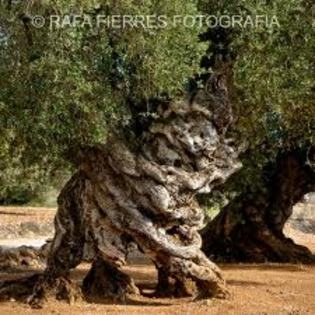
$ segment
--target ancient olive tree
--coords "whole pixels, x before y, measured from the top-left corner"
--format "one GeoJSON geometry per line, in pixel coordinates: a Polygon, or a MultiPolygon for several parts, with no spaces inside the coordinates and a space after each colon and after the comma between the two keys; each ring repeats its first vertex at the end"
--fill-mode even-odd
{"type": "Polygon", "coordinates": [[[271,28],[261,26],[257,28],[241,29],[217,29],[207,34],[216,40],[206,61],[210,63],[213,51],[218,48],[222,53],[222,58],[233,64],[233,103],[237,119],[235,131],[248,148],[240,157],[244,167],[224,185],[220,188],[220,192],[230,201],[202,233],[204,242],[203,248],[208,255],[217,259],[237,261],[277,261],[282,262],[295,261],[309,262],[315,259],[307,248],[295,244],[283,234],[283,226],[292,213],[292,208],[307,193],[315,190],[314,149],[315,112],[314,59],[315,40],[313,35],[314,7],[312,1],[299,1],[283,0],[276,3],[258,3],[254,1],[243,1],[237,5],[224,1],[219,3],[207,2],[206,8],[226,14],[239,14],[245,16],[254,14],[276,16],[280,26],[271,28]]]}
{"type": "MultiPolygon", "coordinates": [[[[26,295],[30,303],[37,306],[49,293],[70,300],[76,295],[68,277],[70,269],[76,267],[83,259],[94,258],[94,263],[83,283],[84,294],[123,299],[127,293],[134,293],[138,291],[132,280],[119,269],[125,262],[129,242],[135,242],[143,252],[151,258],[158,268],[184,288],[189,279],[195,283],[200,299],[225,294],[224,282],[220,269],[201,252],[201,238],[198,233],[203,223],[203,212],[195,198],[198,193],[209,193],[214,186],[222,183],[240,167],[237,158],[237,152],[224,136],[233,119],[224,74],[209,72],[205,85],[191,93],[185,92],[183,87],[187,80],[198,73],[200,59],[204,52],[204,46],[198,42],[199,29],[180,27],[151,30],[141,29],[96,30],[71,28],[54,32],[46,28],[35,30],[29,24],[33,14],[40,12],[48,16],[51,12],[68,13],[68,4],[59,1],[52,7],[35,4],[17,15],[23,19],[20,24],[12,18],[3,26],[8,35],[5,47],[1,47],[1,73],[6,75],[1,82],[0,104],[5,126],[16,140],[23,145],[25,155],[36,161],[41,159],[41,155],[48,156],[46,163],[58,163],[61,158],[74,163],[76,172],[63,189],[58,199],[58,211],[55,221],[56,233],[52,243],[45,272],[27,279],[2,283],[0,287],[1,296],[26,295]]],[[[128,1],[101,4],[95,8],[85,1],[77,2],[78,8],[93,15],[102,12],[106,14],[142,13],[193,14],[198,12],[193,1],[184,1],[134,4],[128,1]]],[[[1,10],[1,15],[10,14],[16,17],[17,8],[7,11],[1,10]]]]}

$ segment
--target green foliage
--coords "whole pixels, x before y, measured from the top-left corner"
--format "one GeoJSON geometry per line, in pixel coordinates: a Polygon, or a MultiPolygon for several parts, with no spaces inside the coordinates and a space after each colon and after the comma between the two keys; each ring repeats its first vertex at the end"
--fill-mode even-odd
{"type": "MultiPolygon", "coordinates": [[[[235,131],[240,142],[247,142],[249,149],[243,156],[244,169],[234,178],[233,191],[261,184],[261,171],[265,165],[273,161],[279,150],[287,150],[294,147],[314,144],[315,113],[314,60],[315,43],[314,28],[314,6],[312,0],[282,0],[276,1],[236,0],[186,0],[136,1],[132,0],[70,1],[38,1],[27,7],[28,1],[13,5],[10,10],[2,1],[0,9],[0,142],[2,148],[0,175],[3,186],[12,182],[19,183],[30,174],[35,177],[29,182],[41,182],[34,178],[54,176],[56,169],[69,168],[63,158],[66,151],[75,146],[104,142],[109,133],[129,125],[131,105],[145,103],[152,97],[173,97],[181,94],[188,79],[200,72],[199,63],[206,46],[198,41],[198,34],[203,31],[197,27],[187,28],[180,24],[175,28],[170,27],[154,29],[135,28],[113,29],[103,26],[99,28],[81,27],[68,27],[50,30],[48,23],[43,28],[25,27],[21,19],[21,12],[26,16],[43,15],[48,20],[51,14],[64,15],[68,14],[109,15],[196,15],[200,12],[208,14],[251,16],[259,15],[276,16],[280,26],[239,27],[210,30],[215,35],[223,35],[224,56],[233,66],[233,80],[232,93],[234,108],[237,118],[235,131]]],[[[207,58],[218,58],[218,42],[211,39],[207,58]]]]}
{"type": "Polygon", "coordinates": [[[315,71],[314,54],[315,49],[314,18],[315,7],[313,1],[301,0],[259,1],[252,0],[232,1],[205,1],[201,0],[200,5],[207,13],[222,15],[239,15],[243,17],[249,16],[253,18],[258,15],[267,16],[269,21],[275,16],[280,26],[274,25],[270,28],[270,23],[253,27],[240,28],[236,26],[227,30],[229,41],[229,53],[233,62],[234,80],[234,102],[238,120],[237,126],[243,139],[248,139],[249,145],[253,148],[267,142],[273,149],[288,148],[307,143],[314,143],[315,113],[315,92],[314,75],[315,71]]]}
{"type": "Polygon", "coordinates": [[[247,82],[242,97],[241,115],[243,108],[252,109],[251,113],[242,117],[240,123],[246,127],[252,122],[257,143],[261,143],[266,137],[269,144],[275,148],[291,148],[308,142],[314,143],[315,110],[314,61],[315,41],[311,9],[309,5],[304,1],[283,0],[271,5],[272,10],[278,17],[281,27],[273,29],[268,32],[256,32],[249,47],[250,55],[245,54],[236,61],[236,82],[247,82]],[[258,111],[252,104],[258,106],[258,111]]]}
{"type": "MultiPolygon", "coordinates": [[[[253,18],[257,15],[265,15],[270,19],[275,15],[281,27],[264,25],[242,28],[236,26],[223,30],[219,28],[212,31],[216,35],[220,35],[223,47],[222,53],[228,62],[233,66],[232,100],[237,121],[236,121],[234,137],[241,142],[245,142],[248,148],[241,158],[243,165],[243,169],[232,177],[222,189],[224,195],[232,199],[236,193],[246,192],[256,194],[265,190],[264,169],[275,162],[276,155],[281,151],[285,151],[298,147],[307,147],[315,144],[315,67],[314,58],[315,46],[314,19],[315,7],[313,1],[303,0],[258,1],[252,0],[231,1],[227,0],[215,1],[209,0],[199,0],[199,6],[206,14],[223,15],[239,15],[244,18],[249,15],[253,18]]],[[[218,53],[217,48],[218,44],[212,41],[208,53],[209,58],[218,53]]]]}
{"type": "Polygon", "coordinates": [[[44,155],[38,163],[25,163],[23,147],[13,146],[9,143],[8,139],[1,137],[0,142],[0,205],[23,204],[28,204],[34,200],[38,200],[38,204],[45,206],[55,206],[56,200],[52,201],[52,195],[55,200],[56,194],[52,190],[61,188],[70,173],[66,171],[64,167],[58,170],[52,166],[55,165],[48,163],[50,159],[46,159],[44,155]]]}
{"type": "MultiPolygon", "coordinates": [[[[48,25],[40,29],[31,28],[27,37],[18,15],[25,9],[23,5],[12,12],[1,8],[1,15],[6,21],[5,29],[8,35],[7,47],[2,49],[0,65],[0,102],[1,124],[7,130],[12,130],[15,140],[24,144],[25,149],[30,148],[32,157],[47,153],[51,156],[56,152],[58,157],[71,146],[92,144],[103,142],[114,124],[120,126],[127,123],[130,116],[127,101],[140,102],[161,95],[173,96],[182,93],[184,85],[188,78],[198,71],[198,64],[204,50],[203,45],[198,43],[198,29],[187,29],[182,26],[176,28],[162,28],[150,30],[142,28],[109,29],[104,26],[98,29],[87,27],[67,27],[60,29],[50,29],[48,25]],[[31,36],[32,46],[29,42],[31,36]]],[[[120,2],[112,1],[103,1],[96,3],[89,1],[56,1],[53,5],[47,1],[29,8],[27,14],[49,16],[48,12],[57,12],[61,15],[66,14],[88,14],[92,16],[98,14],[115,15],[156,14],[179,15],[197,12],[193,1],[150,1],[140,2],[125,0],[120,2]]]]}
{"type": "Polygon", "coordinates": [[[213,191],[212,195],[211,193],[211,198],[209,198],[209,195],[204,195],[198,196],[198,200],[199,202],[203,207],[205,213],[208,220],[211,220],[217,216],[217,215],[224,206],[228,204],[229,200],[226,195],[225,195],[218,191],[213,191]]]}
{"type": "Polygon", "coordinates": [[[145,103],[152,97],[172,97],[182,94],[187,80],[198,72],[200,59],[206,47],[198,40],[198,27],[188,29],[181,25],[175,28],[146,29],[142,27],[117,29],[111,29],[102,24],[99,28],[86,26],[50,28],[49,21],[51,15],[65,16],[86,14],[96,20],[96,15],[147,15],[154,14],[171,16],[197,13],[196,3],[191,0],[136,1],[132,0],[112,1],[59,1],[28,1],[12,2],[10,9],[3,0],[0,5],[0,140],[2,147],[0,169],[0,200],[27,201],[41,191],[48,179],[56,177],[56,170],[69,170],[66,154],[79,146],[105,142],[109,133],[113,131],[117,132],[130,123],[130,106],[141,102],[145,103]],[[45,27],[40,28],[32,27],[30,18],[37,15],[46,17],[45,27]]]}

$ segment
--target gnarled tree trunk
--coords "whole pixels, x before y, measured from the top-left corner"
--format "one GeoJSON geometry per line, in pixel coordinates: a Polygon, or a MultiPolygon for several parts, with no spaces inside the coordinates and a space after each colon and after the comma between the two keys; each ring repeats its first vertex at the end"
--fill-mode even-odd
{"type": "Polygon", "coordinates": [[[273,175],[265,181],[266,189],[257,193],[245,192],[238,197],[225,207],[213,221],[202,231],[203,243],[203,248],[207,255],[219,261],[258,262],[301,262],[305,263],[314,262],[314,256],[306,247],[296,244],[284,235],[283,229],[286,222],[292,214],[293,206],[301,200],[305,194],[315,190],[315,172],[307,162],[307,154],[301,150],[294,151],[279,154],[273,175]]]}
{"type": "MultiPolygon", "coordinates": [[[[92,294],[99,290],[103,291],[105,298],[116,293],[122,299],[134,286],[128,276],[123,274],[119,269],[125,262],[129,242],[135,242],[159,269],[163,269],[169,277],[184,285],[188,278],[196,284],[199,299],[222,295],[225,291],[225,285],[220,269],[206,257],[201,250],[201,238],[198,231],[203,225],[204,214],[195,198],[196,194],[210,192],[213,187],[223,182],[241,166],[237,159],[238,154],[225,139],[224,133],[231,120],[231,112],[222,75],[213,75],[208,83],[206,91],[199,91],[192,99],[162,104],[157,110],[159,117],[141,137],[136,145],[128,145],[128,139],[120,140],[116,138],[110,139],[106,145],[83,149],[75,158],[79,170],[67,184],[59,196],[58,203],[59,207],[55,222],[56,232],[48,259],[48,266],[41,281],[34,288],[30,301],[38,305],[47,291],[47,287],[51,287],[58,292],[58,279],[68,279],[69,270],[88,257],[98,257],[84,283],[84,292],[92,294]],[[97,285],[96,280],[104,282],[97,285]],[[113,278],[113,273],[119,276],[113,278]]],[[[64,291],[64,285],[59,288],[64,291]]]]}

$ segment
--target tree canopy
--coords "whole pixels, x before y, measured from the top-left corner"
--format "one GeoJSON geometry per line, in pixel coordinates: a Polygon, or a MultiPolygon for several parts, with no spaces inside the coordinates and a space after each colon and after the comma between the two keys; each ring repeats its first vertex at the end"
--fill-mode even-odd
{"type": "MultiPolygon", "coordinates": [[[[247,1],[201,1],[201,6],[208,14],[251,16],[268,16],[269,20],[273,17],[277,18],[280,27],[273,25],[269,27],[263,24],[256,27],[238,28],[238,27],[220,30],[225,33],[222,42],[226,51],[224,52],[233,64],[234,80],[234,103],[237,110],[238,119],[237,126],[242,132],[243,137],[250,139],[250,146],[255,146],[267,140],[271,144],[277,147],[286,147],[295,146],[304,142],[314,143],[315,114],[314,55],[315,46],[314,29],[314,5],[312,1],[298,0],[283,0],[275,2],[265,1],[247,1]]],[[[211,48],[210,53],[216,48],[211,48]]],[[[219,31],[214,30],[218,35],[219,31]]]]}
{"type": "Polygon", "coordinates": [[[0,12],[1,21],[0,30],[0,139],[5,149],[1,152],[3,168],[9,165],[12,155],[21,163],[27,165],[56,165],[52,169],[63,166],[64,154],[70,147],[104,142],[109,132],[124,128],[129,125],[133,109],[139,105],[148,104],[151,98],[171,98],[182,94],[190,78],[201,72],[200,59],[203,67],[214,68],[213,58],[223,57],[222,61],[231,65],[233,70],[231,88],[236,116],[234,137],[247,144],[249,148],[243,160],[245,179],[242,183],[250,183],[265,164],[274,159],[278,151],[298,146],[307,146],[314,143],[315,110],[314,97],[314,6],[310,0],[281,0],[276,2],[247,0],[237,1],[214,1],[210,0],[186,1],[149,1],[139,3],[134,1],[59,1],[53,2],[13,2],[9,5],[2,1],[0,12]],[[86,25],[82,27],[67,27],[51,29],[47,20],[53,14],[61,16],[80,14],[95,17],[98,13],[106,16],[115,15],[187,15],[191,16],[201,14],[253,17],[260,15],[277,18],[279,25],[259,25],[255,27],[219,27],[206,30],[198,26],[188,27],[180,23],[173,27],[151,29],[137,28],[112,29],[104,26],[97,28],[86,25]],[[31,27],[31,17],[41,15],[47,19],[43,28],[31,27]]]}
{"type": "Polygon", "coordinates": [[[176,15],[195,14],[197,10],[195,1],[158,1],[148,1],[140,3],[128,0],[119,2],[111,1],[103,1],[96,5],[88,1],[57,1],[54,5],[44,2],[26,8],[24,4],[8,9],[1,7],[1,14],[3,22],[2,31],[6,36],[1,45],[1,93],[0,97],[2,134],[12,137],[14,142],[24,143],[25,150],[28,146],[34,155],[55,152],[62,153],[75,144],[85,145],[104,141],[111,125],[118,121],[123,125],[130,115],[128,101],[134,103],[147,101],[151,97],[165,96],[169,97],[180,94],[190,77],[198,71],[199,62],[205,48],[198,40],[198,28],[186,28],[180,25],[175,28],[165,28],[151,29],[139,28],[109,29],[104,26],[98,28],[82,27],[68,27],[53,30],[47,25],[39,29],[32,27],[26,18],[40,14],[47,17],[51,13],[62,15],[70,14],[111,15],[159,14],[176,15]],[[21,13],[28,28],[21,19],[21,13]]]}
{"type": "Polygon", "coordinates": [[[277,154],[281,151],[287,151],[300,147],[305,150],[314,145],[315,137],[315,94],[314,75],[315,71],[314,56],[315,47],[314,26],[314,5],[312,1],[303,0],[257,1],[244,0],[246,1],[199,1],[200,8],[209,14],[234,16],[238,15],[244,18],[248,15],[252,17],[259,15],[277,18],[279,26],[268,27],[268,24],[244,28],[236,27],[214,29],[209,31],[208,38],[213,39],[208,52],[208,65],[214,53],[221,53],[224,61],[232,65],[233,71],[231,88],[233,96],[233,104],[236,117],[234,137],[245,143],[247,148],[242,157],[243,169],[233,176],[228,186],[224,186],[223,191],[240,192],[250,187],[254,190],[263,188],[262,171],[268,164],[275,162],[277,154]]]}
{"type": "MultiPolygon", "coordinates": [[[[76,27],[50,28],[49,19],[51,15],[66,17],[87,15],[95,19],[97,15],[109,16],[118,15],[184,15],[197,13],[196,1],[152,1],[138,2],[126,0],[123,1],[102,1],[95,3],[88,1],[67,1],[15,2],[10,5],[2,0],[0,9],[0,140],[2,144],[1,157],[1,184],[6,192],[12,181],[12,187],[24,177],[27,187],[41,183],[42,178],[56,175],[56,170],[65,167],[65,153],[78,146],[104,143],[109,132],[118,130],[129,124],[132,110],[138,103],[145,104],[151,97],[168,98],[182,94],[190,77],[199,71],[200,60],[205,50],[205,45],[198,40],[199,28],[185,28],[182,24],[175,27],[148,29],[143,27],[127,28],[110,28],[103,24],[99,27],[86,25],[76,27]],[[44,16],[47,23],[41,28],[36,28],[31,24],[33,16],[44,16]],[[34,173],[34,167],[39,170],[34,173]]],[[[3,199],[8,194],[3,192],[3,199]]]]}

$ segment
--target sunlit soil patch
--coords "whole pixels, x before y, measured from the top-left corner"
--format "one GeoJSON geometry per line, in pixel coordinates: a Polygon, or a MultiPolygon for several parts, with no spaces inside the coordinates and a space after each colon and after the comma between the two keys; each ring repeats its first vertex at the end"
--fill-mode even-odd
{"type": "Polygon", "coordinates": [[[293,214],[286,224],[284,231],[285,235],[289,237],[295,241],[295,243],[306,246],[315,254],[315,203],[301,203],[294,207],[293,214]]]}

